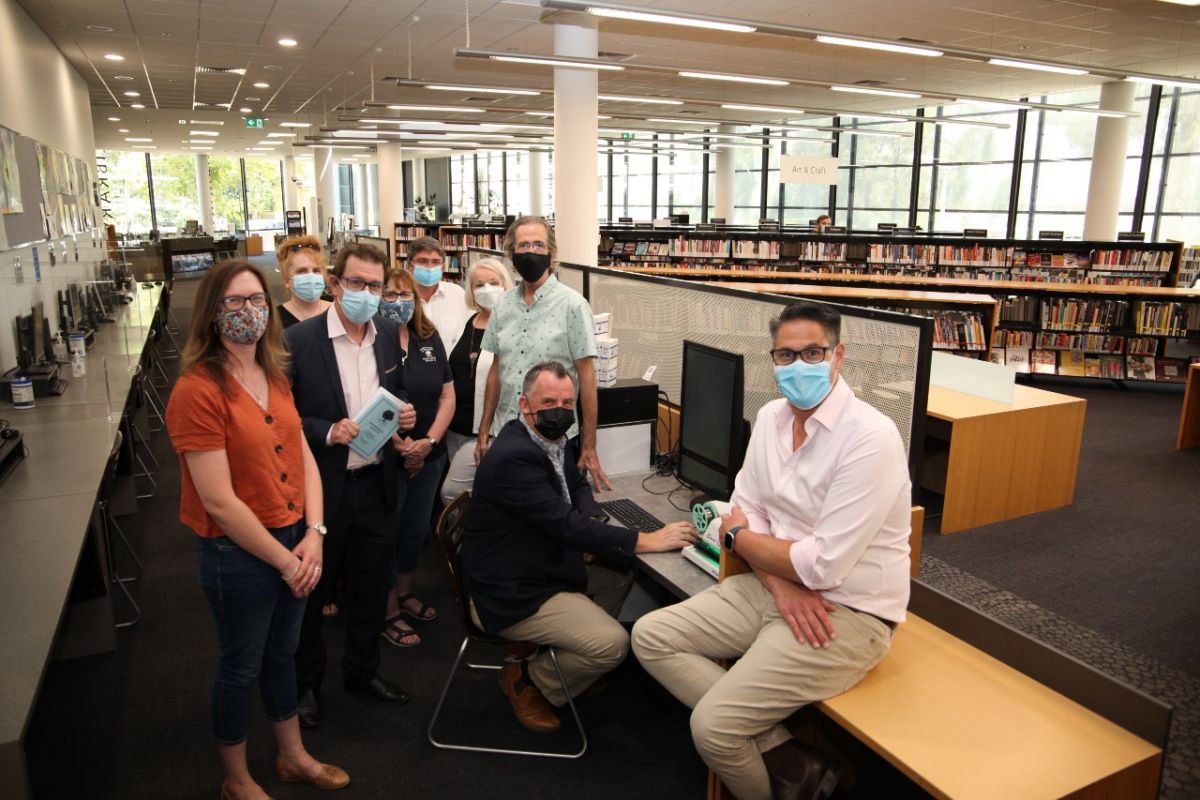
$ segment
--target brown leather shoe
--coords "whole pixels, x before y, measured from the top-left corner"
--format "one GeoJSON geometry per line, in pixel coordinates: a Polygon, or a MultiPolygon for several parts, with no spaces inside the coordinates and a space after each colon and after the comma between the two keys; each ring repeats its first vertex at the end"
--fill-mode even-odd
{"type": "Polygon", "coordinates": [[[561,722],[539,689],[532,684],[528,684],[518,693],[515,685],[522,675],[520,664],[508,664],[500,672],[498,677],[502,689],[509,699],[518,722],[526,728],[535,732],[546,733],[557,731],[561,726],[561,722]]]}
{"type": "Polygon", "coordinates": [[[316,776],[311,778],[293,770],[286,764],[283,758],[279,757],[276,761],[276,775],[279,780],[286,783],[305,783],[318,789],[330,791],[345,788],[350,782],[350,778],[346,772],[340,768],[329,764],[323,764],[316,776]]]}

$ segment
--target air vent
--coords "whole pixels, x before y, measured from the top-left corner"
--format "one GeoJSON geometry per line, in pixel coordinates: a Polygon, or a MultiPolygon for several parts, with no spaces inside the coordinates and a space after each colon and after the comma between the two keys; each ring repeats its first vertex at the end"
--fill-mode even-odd
{"type": "Polygon", "coordinates": [[[247,73],[245,68],[213,67],[205,66],[196,66],[196,74],[217,74],[226,75],[243,76],[247,73]]]}
{"type": "Polygon", "coordinates": [[[862,80],[856,81],[849,85],[868,87],[881,88],[890,85],[889,81],[873,80],[868,79],[866,80],[862,80]]]}
{"type": "Polygon", "coordinates": [[[896,41],[913,44],[924,45],[933,45],[934,43],[928,40],[909,37],[899,37],[896,41]]]}
{"type": "Polygon", "coordinates": [[[464,102],[481,103],[491,103],[495,101],[496,97],[465,97],[464,102]]]}
{"type": "Polygon", "coordinates": [[[621,61],[627,61],[633,59],[633,54],[626,54],[608,51],[598,51],[597,58],[606,60],[621,61]]]}

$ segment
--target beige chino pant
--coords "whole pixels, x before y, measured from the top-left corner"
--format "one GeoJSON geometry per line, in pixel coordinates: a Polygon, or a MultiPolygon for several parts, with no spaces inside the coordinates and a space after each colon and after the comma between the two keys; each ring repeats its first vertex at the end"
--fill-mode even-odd
{"type": "Polygon", "coordinates": [[[745,574],[732,577],[681,603],[645,615],[633,626],[632,649],[644,668],[683,703],[692,708],[691,731],[698,752],[739,800],[771,800],[769,779],[760,754],[791,738],[780,723],[802,706],[840,694],[860,681],[885,655],[891,643],[891,628],[874,616],[839,606],[830,616],[837,636],[827,649],[799,643],[781,617],[770,594],[755,575],[745,574]],[[740,658],[727,672],[714,660],[740,658]]]}

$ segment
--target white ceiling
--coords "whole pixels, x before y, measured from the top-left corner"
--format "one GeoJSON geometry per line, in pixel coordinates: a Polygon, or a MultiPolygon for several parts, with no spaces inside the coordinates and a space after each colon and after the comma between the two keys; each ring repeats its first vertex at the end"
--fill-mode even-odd
{"type": "MultiPolygon", "coordinates": [[[[315,123],[306,134],[373,99],[383,101],[446,105],[465,102],[465,95],[388,85],[381,78],[410,74],[415,78],[455,83],[545,90],[537,97],[494,95],[468,104],[516,109],[552,109],[552,69],[454,57],[454,48],[552,54],[554,13],[532,0],[469,0],[469,29],[462,2],[448,0],[18,0],[89,83],[99,148],[125,148],[125,136],[154,138],[160,150],[181,149],[188,130],[179,119],[226,119],[213,152],[245,152],[288,119],[315,123]],[[247,131],[237,110],[243,107],[268,118],[266,131],[247,131]],[[197,75],[196,66],[246,69],[245,76],[197,75]],[[234,111],[192,108],[193,102],[229,103],[234,111]],[[276,44],[284,36],[299,41],[292,49],[276,44]],[[108,52],[125,56],[123,63],[104,60],[108,52]],[[128,107],[132,101],[146,105],[142,112],[128,107]],[[112,28],[111,32],[89,30],[88,25],[112,28]]],[[[817,3],[782,0],[625,0],[625,4],[894,39],[904,37],[1024,59],[1049,59],[1115,69],[1191,77],[1200,74],[1200,9],[1152,0],[949,0],[823,0],[817,3]]],[[[1100,79],[1033,72],[947,57],[926,58],[841,47],[793,37],[728,33],[607,19],[599,21],[599,49],[628,65],[664,66],[841,83],[876,80],[900,89],[1007,98],[1096,85],[1100,79]]],[[[601,93],[838,109],[885,109],[897,102],[835,93],[824,88],[753,86],[683,79],[673,75],[633,70],[600,73],[601,93]]],[[[458,116],[473,121],[532,120],[517,111],[458,116]]],[[[646,112],[646,106],[604,102],[600,111],[646,112]]],[[[731,116],[707,105],[682,108],[695,116],[731,116]]],[[[678,116],[681,109],[656,106],[653,116],[678,116]]],[[[769,115],[738,112],[737,118],[764,119],[769,115]]],[[[411,113],[406,118],[446,118],[435,114],[411,113]]]]}

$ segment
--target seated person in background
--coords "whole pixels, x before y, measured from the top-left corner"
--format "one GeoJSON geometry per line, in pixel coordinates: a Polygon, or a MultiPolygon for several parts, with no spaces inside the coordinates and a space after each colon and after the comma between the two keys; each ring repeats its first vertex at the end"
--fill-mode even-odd
{"type": "Polygon", "coordinates": [[[418,291],[424,315],[436,328],[448,353],[452,351],[463,332],[465,322],[469,315],[464,289],[456,284],[442,281],[446,257],[444,249],[440,241],[434,237],[422,236],[409,243],[407,267],[418,285],[418,291]]]}
{"type": "Polygon", "coordinates": [[[815,222],[816,233],[821,233],[828,227],[833,224],[830,215],[820,215],[815,222]]]}
{"type": "MultiPolygon", "coordinates": [[[[673,551],[695,540],[695,531],[688,522],[673,523],[653,533],[641,533],[596,520],[604,515],[576,464],[574,449],[565,434],[574,420],[575,386],[562,364],[547,362],[533,366],[525,377],[519,417],[504,426],[479,466],[461,552],[474,622],[489,633],[559,648],[559,663],[572,698],[622,662],[628,650],[628,635],[614,617],[630,585],[627,577],[614,570],[600,570],[584,556],[624,566],[635,553],[673,551]],[[593,596],[605,600],[607,609],[593,601],[593,596]]],[[[521,725],[538,732],[556,731],[561,723],[546,701],[558,707],[568,702],[548,654],[544,653],[529,661],[509,664],[500,673],[500,682],[521,725]]]]}
{"type": "Polygon", "coordinates": [[[478,431],[483,408],[484,392],[493,359],[492,353],[482,350],[481,343],[494,307],[504,293],[513,287],[513,283],[507,268],[497,259],[489,257],[479,260],[468,269],[465,282],[467,306],[477,312],[467,320],[458,342],[448,357],[454,381],[456,408],[446,438],[450,467],[441,490],[442,501],[447,504],[461,493],[472,488],[476,467],[474,455],[475,436],[478,431]]]}
{"type": "Polygon", "coordinates": [[[633,651],[647,671],[693,711],[690,730],[700,755],[740,800],[765,800],[773,795],[764,761],[788,760],[791,738],[781,722],[802,706],[837,695],[860,681],[887,653],[895,625],[904,620],[909,593],[910,482],[904,446],[893,422],[854,394],[839,374],[844,357],[839,314],[829,306],[803,302],[788,306],[771,325],[776,380],[783,397],[767,404],[759,411],[743,467],[736,478],[733,507],[721,526],[725,548],[746,560],[754,572],[733,576],[688,600],[643,616],[633,628],[633,651]],[[726,672],[715,660],[741,658],[726,672]]]}
{"type": "Polygon", "coordinates": [[[323,313],[329,308],[330,303],[321,297],[327,290],[326,276],[327,263],[319,241],[314,235],[292,236],[281,242],[276,252],[283,283],[292,296],[277,307],[279,319],[285,329],[296,323],[323,313]]]}

